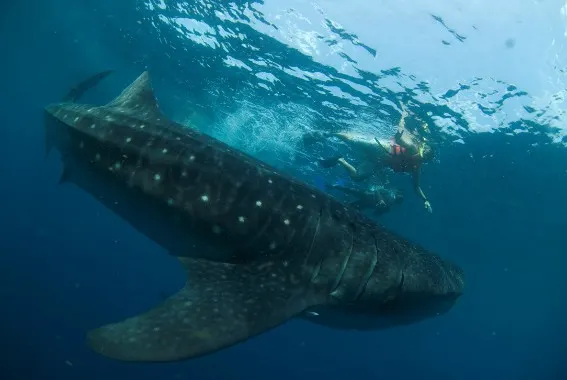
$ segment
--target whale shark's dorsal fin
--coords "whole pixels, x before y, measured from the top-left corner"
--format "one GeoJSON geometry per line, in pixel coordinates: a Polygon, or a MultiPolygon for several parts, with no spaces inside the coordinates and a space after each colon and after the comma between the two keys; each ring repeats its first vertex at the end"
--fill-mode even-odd
{"type": "Polygon", "coordinates": [[[140,111],[154,114],[161,114],[150,82],[149,73],[145,71],[133,82],[125,89],[122,92],[119,96],[106,105],[108,107],[140,111]]]}

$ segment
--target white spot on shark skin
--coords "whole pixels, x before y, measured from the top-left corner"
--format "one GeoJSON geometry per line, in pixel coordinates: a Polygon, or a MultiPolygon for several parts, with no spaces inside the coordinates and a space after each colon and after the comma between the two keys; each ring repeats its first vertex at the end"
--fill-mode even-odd
{"type": "Polygon", "coordinates": [[[95,129],[96,127],[96,125],[95,124],[91,124],[90,127],[90,129],[95,129]]]}
{"type": "Polygon", "coordinates": [[[158,332],[162,329],[159,327],[154,327],[153,330],[154,332],[158,332]]]}
{"type": "Polygon", "coordinates": [[[209,200],[209,199],[208,195],[205,194],[201,196],[201,200],[204,202],[208,202],[209,200]]]}
{"type": "Polygon", "coordinates": [[[67,114],[63,114],[62,117],[63,119],[67,119],[68,117],[68,115],[67,114]]]}
{"type": "Polygon", "coordinates": [[[115,121],[113,120],[115,119],[111,116],[107,116],[105,117],[106,121],[111,122],[115,121]]]}
{"type": "Polygon", "coordinates": [[[195,160],[195,156],[193,155],[192,154],[189,158],[190,161],[194,161],[195,160]]]}
{"type": "Polygon", "coordinates": [[[141,128],[139,129],[144,129],[145,127],[144,123],[143,125],[142,123],[139,127],[141,128]]]}
{"type": "Polygon", "coordinates": [[[268,183],[271,184],[273,183],[272,179],[268,179],[268,183]]]}
{"type": "Polygon", "coordinates": [[[187,171],[183,170],[181,174],[182,177],[187,177],[188,173],[187,175],[187,171]]]}
{"type": "Polygon", "coordinates": [[[133,140],[131,139],[133,138],[127,137],[125,141],[127,142],[125,143],[129,143],[133,140]]]}
{"type": "Polygon", "coordinates": [[[283,221],[285,225],[289,225],[290,224],[290,220],[288,219],[286,219],[283,221]]]}
{"type": "Polygon", "coordinates": [[[255,203],[257,207],[261,207],[262,206],[262,202],[258,200],[259,201],[255,201],[257,202],[255,203]]]}
{"type": "Polygon", "coordinates": [[[213,233],[218,234],[220,234],[222,231],[220,227],[216,225],[212,228],[213,233]]]}
{"type": "Polygon", "coordinates": [[[174,200],[171,198],[170,197],[167,201],[168,205],[170,206],[174,204],[174,200]]]}
{"type": "Polygon", "coordinates": [[[193,302],[191,301],[186,301],[184,305],[186,307],[191,307],[193,304],[193,302]]]}
{"type": "Polygon", "coordinates": [[[180,137],[176,137],[176,140],[179,141],[182,139],[180,137]]]}
{"type": "Polygon", "coordinates": [[[276,244],[275,242],[271,242],[269,246],[270,250],[274,250],[276,248],[276,244]]]}
{"type": "Polygon", "coordinates": [[[87,111],[88,113],[92,113],[93,112],[93,108],[89,108],[87,111]]]}
{"type": "Polygon", "coordinates": [[[114,169],[119,170],[121,168],[121,164],[120,162],[116,162],[114,165],[114,169]]]}
{"type": "Polygon", "coordinates": [[[81,119],[79,117],[75,117],[74,122],[77,122],[81,119]]]}
{"type": "Polygon", "coordinates": [[[161,175],[158,173],[157,172],[154,176],[154,180],[156,181],[160,181],[161,179],[161,175]]]}
{"type": "Polygon", "coordinates": [[[283,262],[283,266],[286,267],[288,267],[289,264],[287,260],[284,260],[283,262]]]}
{"type": "Polygon", "coordinates": [[[244,223],[246,219],[245,218],[244,216],[240,216],[239,215],[238,220],[240,223],[244,223]]]}
{"type": "Polygon", "coordinates": [[[100,161],[101,157],[101,156],[98,152],[95,156],[95,160],[98,161],[100,161]]]}
{"type": "Polygon", "coordinates": [[[316,198],[316,197],[313,193],[311,196],[312,198],[316,198]]]}
{"type": "Polygon", "coordinates": [[[165,148],[163,150],[162,148],[162,153],[165,154],[169,151],[165,148]]]}
{"type": "Polygon", "coordinates": [[[320,315],[316,312],[310,311],[306,313],[308,314],[306,315],[313,316],[318,316],[320,315]]]}
{"type": "Polygon", "coordinates": [[[298,204],[296,208],[299,210],[302,210],[303,208],[303,207],[300,203],[299,206],[298,204]]]}

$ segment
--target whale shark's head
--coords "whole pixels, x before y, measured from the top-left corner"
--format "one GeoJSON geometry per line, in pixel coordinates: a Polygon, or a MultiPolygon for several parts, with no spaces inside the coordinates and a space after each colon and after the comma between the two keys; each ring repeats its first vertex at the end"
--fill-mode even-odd
{"type": "Polygon", "coordinates": [[[402,279],[398,290],[394,297],[384,302],[381,308],[383,313],[399,319],[401,323],[405,321],[412,322],[441,315],[451,310],[464,291],[464,272],[460,267],[433,254],[418,254],[410,258],[409,262],[402,272],[402,279]]]}
{"type": "Polygon", "coordinates": [[[460,267],[435,255],[427,253],[423,253],[410,256],[399,274],[386,292],[378,292],[377,288],[384,289],[379,277],[369,279],[365,293],[361,298],[361,308],[363,313],[386,317],[387,325],[407,324],[438,316],[446,313],[451,310],[463,293],[464,287],[464,272],[460,267]]]}
{"type": "Polygon", "coordinates": [[[451,310],[463,293],[464,285],[464,275],[461,268],[432,254],[420,254],[411,257],[408,264],[400,273],[398,265],[384,266],[368,281],[364,292],[356,303],[347,305],[327,305],[311,308],[300,317],[313,323],[339,329],[358,330],[363,331],[387,329],[396,326],[416,323],[445,314],[451,310]]]}

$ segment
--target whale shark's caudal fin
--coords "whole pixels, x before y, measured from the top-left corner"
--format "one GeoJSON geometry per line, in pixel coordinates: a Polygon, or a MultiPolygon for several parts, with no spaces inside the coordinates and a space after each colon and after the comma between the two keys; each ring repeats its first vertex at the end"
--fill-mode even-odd
{"type": "Polygon", "coordinates": [[[90,332],[88,336],[89,345],[97,352],[111,358],[126,361],[157,362],[182,360],[213,352],[240,342],[283,323],[311,306],[325,302],[324,298],[315,296],[306,290],[308,281],[304,281],[299,269],[294,270],[287,262],[268,262],[240,265],[181,258],[190,280],[184,288],[150,311],[114,324],[107,325],[90,332]]]}
{"type": "Polygon", "coordinates": [[[63,97],[62,102],[74,102],[78,100],[87,91],[95,86],[115,70],[106,70],[106,71],[95,74],[89,77],[85,80],[81,82],[74,87],[63,97]]]}
{"type": "MultiPolygon", "coordinates": [[[[78,84],[74,87],[62,98],[61,102],[66,103],[71,103],[75,102],[87,92],[87,91],[95,86],[113,72],[115,70],[107,70],[93,75],[78,84]]],[[[45,120],[45,135],[44,148],[45,156],[47,156],[56,142],[59,137],[58,133],[58,129],[48,115],[45,120]]]]}

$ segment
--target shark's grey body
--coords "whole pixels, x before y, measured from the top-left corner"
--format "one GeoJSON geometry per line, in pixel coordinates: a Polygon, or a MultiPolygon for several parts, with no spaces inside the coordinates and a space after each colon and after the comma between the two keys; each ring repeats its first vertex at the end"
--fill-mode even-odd
{"type": "MultiPolygon", "coordinates": [[[[116,359],[131,361],[168,361],[185,359],[212,352],[239,342],[313,310],[337,312],[389,320],[367,328],[387,327],[393,323],[408,323],[448,311],[463,290],[464,278],[460,268],[385,230],[357,211],[343,205],[326,194],[279,173],[271,167],[208,136],[169,121],[159,110],[149,83],[148,73],[144,73],[114,100],[105,106],[98,107],[66,102],[46,107],[49,136],[55,136],[66,167],[64,179],[75,183],[98,198],[130,223],[176,255],[187,271],[189,282],[183,289],[152,310],[124,321],[94,330],[89,335],[89,343],[98,352],[116,359]],[[197,237],[210,248],[206,251],[195,251],[188,237],[197,237]]],[[[357,327],[338,323],[330,317],[324,324],[342,328],[357,327]]]]}

